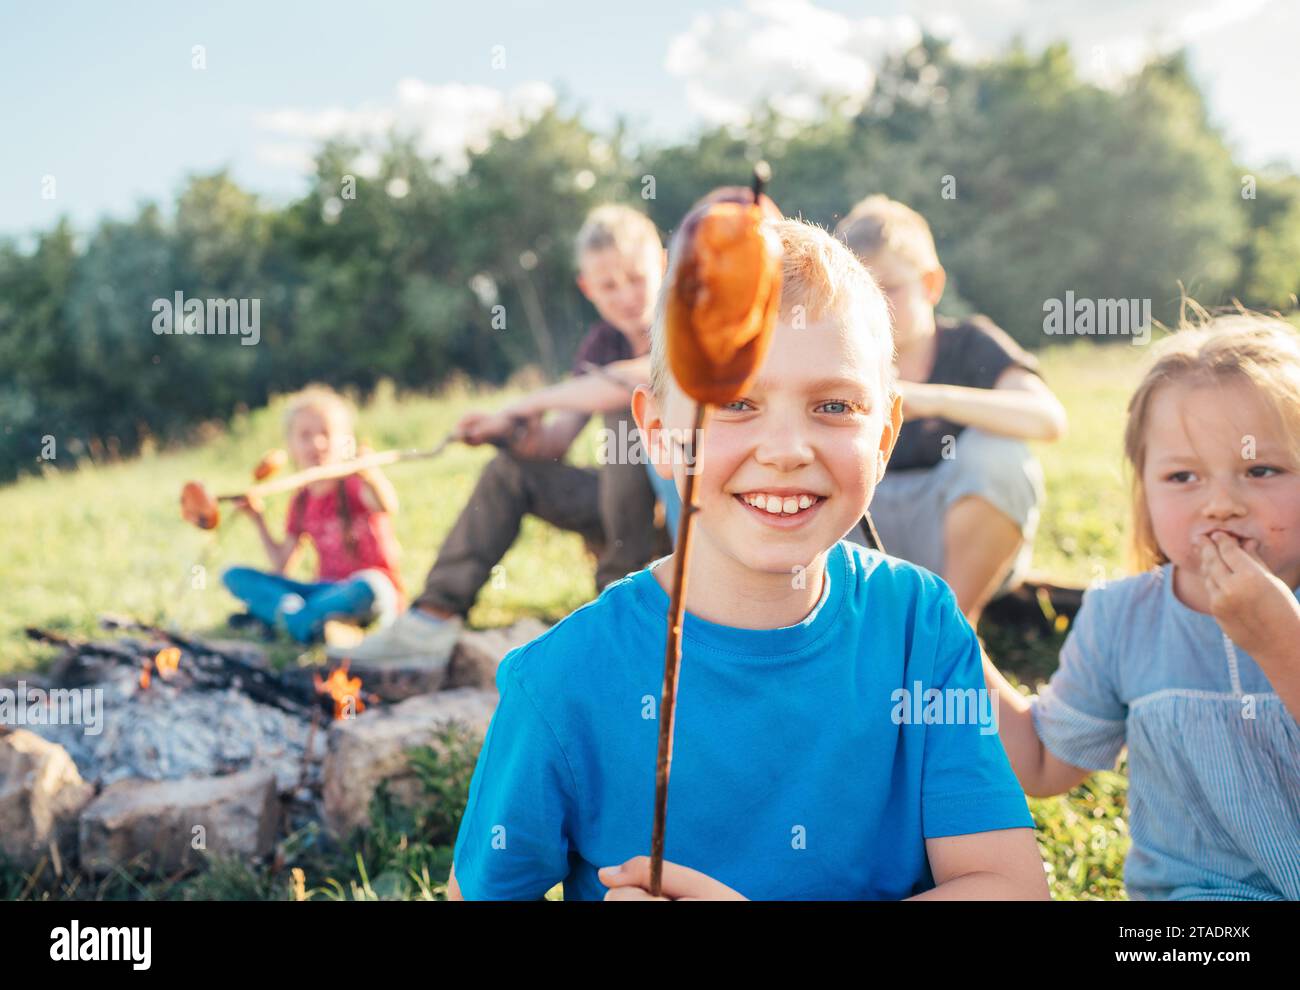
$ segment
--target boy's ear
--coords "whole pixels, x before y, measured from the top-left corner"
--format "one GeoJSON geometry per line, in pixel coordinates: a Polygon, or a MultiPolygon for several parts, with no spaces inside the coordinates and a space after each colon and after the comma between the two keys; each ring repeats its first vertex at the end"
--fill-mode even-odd
{"type": "Polygon", "coordinates": [[[656,474],[663,480],[673,481],[673,473],[671,459],[666,448],[667,436],[663,429],[662,414],[654,397],[648,386],[643,384],[636,387],[631,400],[631,411],[641,436],[642,448],[650,458],[650,462],[656,474]]]}
{"type": "Polygon", "coordinates": [[[590,287],[583,273],[580,270],[575,279],[577,286],[584,297],[591,302],[591,296],[590,287]]]}
{"type": "Polygon", "coordinates": [[[922,274],[921,281],[927,300],[931,306],[936,306],[941,299],[946,283],[946,272],[942,267],[938,267],[922,274]]]}
{"type": "Polygon", "coordinates": [[[902,402],[902,394],[896,392],[893,397],[892,405],[882,431],[877,464],[877,483],[884,476],[888,461],[896,444],[903,421],[902,402]]]}

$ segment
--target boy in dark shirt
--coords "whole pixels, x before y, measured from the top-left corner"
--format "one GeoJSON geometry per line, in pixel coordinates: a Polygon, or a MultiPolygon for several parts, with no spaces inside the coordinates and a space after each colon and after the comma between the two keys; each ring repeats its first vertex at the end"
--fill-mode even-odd
{"type": "Polygon", "coordinates": [[[953,322],[934,313],[946,280],[927,221],[907,206],[877,194],[858,203],[835,230],[876,278],[892,307],[898,374],[906,421],[870,512],[887,551],[938,572],[953,589],[963,612],[974,626],[984,606],[1001,589],[1014,587],[1027,568],[1043,492],[1042,470],[1025,440],[1054,441],[1065,432],[1065,410],[1039,376],[1036,359],[984,316],[953,322]]]}
{"type": "Polygon", "coordinates": [[[575,357],[567,404],[551,400],[555,387],[539,389],[502,410],[468,412],[455,427],[457,437],[468,444],[495,443],[504,448],[485,468],[472,495],[443,543],[422,590],[408,611],[357,646],[330,648],[329,654],[375,664],[422,659],[446,666],[465,616],[492,570],[513,543],[526,513],[582,535],[588,546],[598,550],[596,591],[667,551],[670,540],[654,523],[655,497],[643,465],[616,457],[594,469],[567,464],[562,459],[593,413],[605,413],[606,428],[617,433],[620,418],[624,434],[636,432],[625,399],[613,406],[600,377],[586,373],[594,366],[617,364],[649,353],[649,328],[667,257],[657,229],[648,217],[629,207],[610,204],[590,212],[577,236],[578,287],[602,317],[590,328],[575,357]]]}

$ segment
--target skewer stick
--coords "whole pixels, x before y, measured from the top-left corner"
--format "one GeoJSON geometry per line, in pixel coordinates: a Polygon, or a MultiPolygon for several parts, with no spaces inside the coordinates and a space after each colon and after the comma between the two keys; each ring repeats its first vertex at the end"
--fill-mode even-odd
{"type": "MultiPolygon", "coordinates": [[[[671,768],[678,675],[680,670],[682,630],[685,606],[685,595],[695,513],[699,510],[695,500],[695,481],[702,468],[695,443],[701,438],[711,410],[710,403],[696,399],[693,429],[685,445],[689,470],[687,474],[674,558],[674,577],[669,609],[665,669],[659,716],[659,741],[656,768],[656,788],[650,862],[650,894],[655,897],[662,896],[662,875],[667,796],[671,768]]],[[[753,204],[761,206],[764,186],[771,180],[771,169],[764,160],[754,165],[752,188],[753,204]]]]}
{"type": "Polygon", "coordinates": [[[254,485],[242,492],[216,496],[220,500],[231,501],[241,498],[251,498],[291,490],[313,482],[349,476],[360,471],[400,462],[433,458],[439,455],[454,438],[448,435],[436,447],[426,450],[395,450],[379,452],[339,463],[322,465],[293,473],[279,478],[254,485]]]}
{"type": "Polygon", "coordinates": [[[661,893],[667,794],[671,767],[676,695],[681,656],[681,637],[685,605],[685,590],[695,515],[699,508],[696,502],[695,481],[701,467],[695,443],[702,434],[711,408],[703,402],[695,405],[694,427],[685,444],[688,469],[677,537],[672,592],[668,617],[668,633],[659,722],[658,752],[656,766],[656,788],[651,850],[651,895],[658,897],[661,893]]]}

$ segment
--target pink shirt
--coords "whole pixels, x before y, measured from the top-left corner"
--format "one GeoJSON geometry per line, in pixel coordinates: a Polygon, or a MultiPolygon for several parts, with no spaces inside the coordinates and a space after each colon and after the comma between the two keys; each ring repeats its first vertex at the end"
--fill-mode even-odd
{"type": "Polygon", "coordinates": [[[342,486],[347,503],[354,552],[350,554],[344,536],[343,518],[338,503],[338,486],[332,486],[324,496],[313,496],[307,488],[300,489],[291,502],[286,525],[289,536],[295,538],[304,533],[311,537],[319,558],[319,580],[342,580],[363,569],[378,569],[387,575],[403,599],[405,594],[396,563],[400,552],[388,513],[368,509],[361,496],[365,483],[360,475],[355,474],[343,479],[342,486]]]}

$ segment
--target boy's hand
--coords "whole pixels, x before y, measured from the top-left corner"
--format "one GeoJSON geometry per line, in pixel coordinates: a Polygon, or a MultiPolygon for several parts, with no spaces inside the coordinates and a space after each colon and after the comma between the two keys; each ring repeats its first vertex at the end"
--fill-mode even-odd
{"type": "Polygon", "coordinates": [[[1235,644],[1257,659],[1280,647],[1292,655],[1300,634],[1300,605],[1291,589],[1271,571],[1258,555],[1258,541],[1248,540],[1243,548],[1233,537],[1221,532],[1213,532],[1200,543],[1202,573],[1206,583],[1212,615],[1235,644]]]}
{"type": "Polygon", "coordinates": [[[698,871],[664,860],[662,878],[662,896],[655,898],[650,895],[650,857],[643,855],[629,859],[621,865],[600,868],[598,879],[610,889],[605,896],[605,901],[638,900],[748,900],[743,895],[718,881],[698,871]]]}
{"type": "MultiPolygon", "coordinates": [[[[489,413],[472,411],[464,415],[453,430],[453,434],[461,441],[471,445],[501,441],[511,441],[522,432],[520,424],[524,421],[507,409],[499,412],[489,413]]],[[[536,423],[536,419],[527,422],[536,423]]]]}

